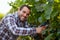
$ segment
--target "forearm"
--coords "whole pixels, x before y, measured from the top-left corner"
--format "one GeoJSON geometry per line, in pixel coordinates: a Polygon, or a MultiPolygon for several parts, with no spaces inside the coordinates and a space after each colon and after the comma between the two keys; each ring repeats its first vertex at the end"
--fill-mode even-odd
{"type": "Polygon", "coordinates": [[[20,35],[24,36],[29,35],[36,33],[36,29],[34,28],[24,28],[18,27],[20,28],[14,28],[14,29],[13,31],[13,27],[10,29],[14,35],[20,35]]]}

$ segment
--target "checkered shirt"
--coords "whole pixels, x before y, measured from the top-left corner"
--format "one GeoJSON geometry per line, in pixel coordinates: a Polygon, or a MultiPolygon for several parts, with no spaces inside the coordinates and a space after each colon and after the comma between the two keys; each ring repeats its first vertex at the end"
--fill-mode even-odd
{"type": "Polygon", "coordinates": [[[18,36],[23,36],[30,35],[36,33],[36,29],[34,28],[29,27],[29,26],[26,20],[24,23],[21,22],[18,16],[17,12],[13,14],[10,14],[4,17],[0,23],[0,40],[16,40],[18,36]]]}

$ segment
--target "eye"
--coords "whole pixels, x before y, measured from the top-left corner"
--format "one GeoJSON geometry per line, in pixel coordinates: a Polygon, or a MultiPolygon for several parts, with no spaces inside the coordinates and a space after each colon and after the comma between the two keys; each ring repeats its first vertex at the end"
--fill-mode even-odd
{"type": "Polygon", "coordinates": [[[23,13],[26,13],[24,10],[23,13]]]}
{"type": "Polygon", "coordinates": [[[27,15],[29,15],[28,13],[27,15]]]}

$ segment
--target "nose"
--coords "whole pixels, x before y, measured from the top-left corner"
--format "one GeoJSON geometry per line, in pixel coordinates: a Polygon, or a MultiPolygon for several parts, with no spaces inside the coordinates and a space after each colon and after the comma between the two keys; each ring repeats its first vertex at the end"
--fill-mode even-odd
{"type": "Polygon", "coordinates": [[[24,17],[27,18],[27,14],[24,14],[24,17]]]}

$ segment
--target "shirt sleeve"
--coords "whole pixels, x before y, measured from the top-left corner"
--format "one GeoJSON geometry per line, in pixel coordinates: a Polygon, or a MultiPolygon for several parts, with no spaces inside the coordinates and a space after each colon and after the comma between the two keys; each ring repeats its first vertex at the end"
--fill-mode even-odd
{"type": "Polygon", "coordinates": [[[10,28],[8,29],[15,35],[20,35],[24,36],[29,35],[36,33],[36,29],[34,28],[30,28],[18,27],[17,26],[15,22],[15,19],[12,17],[7,17],[4,21],[5,25],[10,28]]]}

